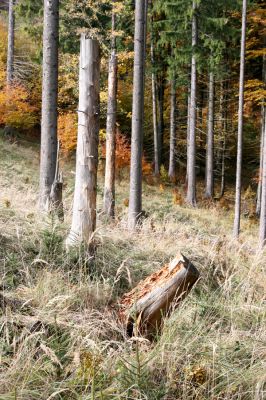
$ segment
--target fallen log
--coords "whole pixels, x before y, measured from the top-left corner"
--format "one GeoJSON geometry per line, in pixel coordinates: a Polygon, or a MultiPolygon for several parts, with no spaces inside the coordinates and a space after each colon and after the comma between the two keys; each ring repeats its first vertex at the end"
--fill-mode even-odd
{"type": "Polygon", "coordinates": [[[174,258],[170,263],[165,265],[162,269],[154,273],[138,284],[133,290],[122,297],[120,307],[120,316],[122,320],[126,325],[127,332],[129,336],[138,335],[142,335],[148,337],[160,329],[164,318],[177,307],[181,300],[185,298],[199,277],[199,272],[196,268],[186,257],[181,254],[174,258]]]}

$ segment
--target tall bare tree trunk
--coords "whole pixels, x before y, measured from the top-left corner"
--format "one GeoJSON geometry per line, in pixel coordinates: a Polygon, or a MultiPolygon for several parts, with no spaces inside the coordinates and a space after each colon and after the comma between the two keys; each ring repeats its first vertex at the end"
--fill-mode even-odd
{"type": "Polygon", "coordinates": [[[192,31],[192,48],[191,75],[191,87],[190,120],[189,148],[188,153],[188,178],[187,197],[186,199],[188,204],[192,206],[196,206],[196,147],[196,109],[197,103],[196,99],[197,83],[197,72],[196,59],[195,48],[197,44],[197,5],[196,1],[193,1],[192,31]]]}
{"type": "Polygon", "coordinates": [[[171,81],[171,91],[170,95],[171,97],[170,104],[171,102],[170,119],[170,147],[169,166],[168,175],[171,181],[174,182],[176,178],[176,164],[175,160],[176,146],[176,91],[175,80],[174,77],[171,81]]]}
{"type": "MultiPolygon", "coordinates": [[[[156,96],[156,75],[154,69],[155,64],[154,55],[154,50],[153,35],[153,31],[151,31],[151,62],[153,70],[152,71],[152,102],[153,112],[152,110],[153,116],[153,121],[154,143],[154,175],[157,176],[160,174],[159,155],[158,131],[157,105],[156,96]]],[[[151,30],[153,29],[152,27],[151,30]]]]}
{"type": "Polygon", "coordinates": [[[108,96],[107,115],[106,138],[106,156],[105,177],[104,200],[104,212],[110,217],[114,217],[115,213],[115,176],[116,130],[116,121],[117,99],[117,57],[116,52],[115,27],[115,13],[113,9],[112,18],[112,48],[109,62],[108,85],[108,96]]]}
{"type": "Polygon", "coordinates": [[[81,37],[79,81],[78,131],[78,138],[76,156],[76,172],[72,222],[71,230],[66,242],[68,248],[82,242],[87,248],[91,241],[92,235],[96,227],[96,205],[98,154],[99,128],[99,117],[100,105],[99,101],[100,83],[100,51],[98,42],[96,40],[88,39],[84,33],[81,37]]]}
{"type": "Polygon", "coordinates": [[[163,157],[164,137],[164,96],[165,88],[164,75],[164,71],[161,72],[161,77],[158,83],[158,151],[159,167],[162,165],[163,161],[163,157]]]}
{"type": "Polygon", "coordinates": [[[260,150],[260,161],[258,183],[257,192],[256,209],[256,213],[259,218],[260,215],[261,209],[261,205],[262,185],[262,178],[263,166],[264,146],[264,138],[265,120],[264,122],[265,117],[264,106],[262,106],[261,115],[261,120],[262,122],[261,127],[261,131],[260,150]]]}
{"type": "Polygon", "coordinates": [[[41,143],[40,183],[40,208],[44,211],[50,210],[50,196],[52,185],[55,179],[57,159],[57,110],[58,88],[58,45],[59,23],[59,0],[44,1],[44,17],[43,40],[43,66],[42,101],[41,143]]]}
{"type": "Polygon", "coordinates": [[[214,192],[214,73],[210,71],[209,76],[209,88],[208,111],[208,123],[207,142],[206,165],[206,181],[205,198],[213,198],[214,192]]]}
{"type": "Polygon", "coordinates": [[[190,108],[191,100],[190,91],[190,87],[188,87],[187,105],[187,158],[186,175],[186,186],[188,181],[189,167],[189,156],[190,152],[189,150],[190,132],[190,108]]]}
{"type": "Polygon", "coordinates": [[[132,126],[131,141],[131,154],[130,177],[129,211],[128,218],[128,225],[129,229],[133,230],[135,229],[142,210],[142,164],[143,142],[144,103],[144,83],[145,61],[146,37],[147,2],[147,0],[136,0],[135,7],[135,25],[134,48],[134,61],[133,84],[132,126]]]}
{"type": "Polygon", "coordinates": [[[266,144],[265,146],[266,140],[266,109],[264,104],[264,111],[263,109],[264,117],[264,133],[263,144],[264,142],[263,151],[263,157],[262,178],[261,199],[260,225],[259,230],[259,239],[260,245],[262,248],[265,244],[266,234],[266,144]]]}
{"type": "Polygon", "coordinates": [[[220,149],[220,158],[219,156],[220,162],[220,197],[221,199],[224,195],[225,189],[225,156],[226,144],[227,122],[227,116],[228,112],[227,97],[225,92],[224,92],[226,87],[221,80],[220,85],[219,117],[220,119],[219,123],[220,137],[219,143],[220,149]]]}
{"type": "Polygon", "coordinates": [[[247,5],[247,1],[243,0],[242,13],[242,24],[241,43],[240,66],[239,94],[239,99],[238,122],[238,132],[237,155],[236,183],[235,208],[235,213],[233,231],[233,237],[238,238],[240,230],[241,201],[242,167],[242,161],[243,139],[243,118],[244,96],[244,83],[245,61],[245,55],[246,33],[246,21],[247,5]]]}
{"type": "MultiPolygon", "coordinates": [[[[263,163],[264,143],[264,139],[265,119],[265,108],[264,104],[262,104],[261,109],[261,132],[260,153],[260,163],[259,178],[257,192],[257,196],[256,213],[258,217],[260,215],[261,207],[261,202],[262,182],[262,175],[263,163]]],[[[265,87],[266,85],[266,57],[264,53],[263,57],[262,78],[262,80],[265,87]]],[[[264,40],[264,46],[266,43],[266,37],[264,40]]]]}
{"type": "Polygon", "coordinates": [[[9,9],[8,30],[8,40],[7,61],[7,84],[9,85],[12,83],[14,75],[14,45],[15,31],[14,33],[15,27],[14,4],[14,0],[9,0],[9,9]]]}

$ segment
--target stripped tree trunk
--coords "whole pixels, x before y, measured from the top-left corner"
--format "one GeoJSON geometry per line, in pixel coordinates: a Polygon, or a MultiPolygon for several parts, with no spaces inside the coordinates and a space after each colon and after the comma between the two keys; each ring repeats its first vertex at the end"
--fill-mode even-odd
{"type": "Polygon", "coordinates": [[[43,40],[43,68],[42,101],[41,143],[40,181],[40,209],[46,212],[50,210],[50,195],[53,182],[55,178],[57,159],[57,110],[58,88],[58,41],[59,19],[59,0],[52,1],[44,1],[44,17],[43,40]]]}
{"type": "Polygon", "coordinates": [[[233,231],[233,237],[238,238],[240,230],[241,201],[242,167],[242,161],[243,139],[243,118],[244,96],[244,83],[245,61],[245,54],[246,32],[246,22],[247,4],[247,0],[243,0],[242,13],[242,25],[241,44],[240,67],[239,92],[239,98],[238,121],[238,132],[237,155],[236,183],[235,206],[235,213],[233,231]]]}
{"type": "Polygon", "coordinates": [[[122,320],[126,325],[128,335],[131,336],[140,334],[149,337],[162,327],[163,318],[169,315],[169,313],[175,309],[182,299],[184,299],[199,277],[199,272],[190,262],[185,256],[179,255],[161,269],[139,283],[137,287],[130,292],[124,295],[120,304],[121,308],[120,316],[122,320]]]}
{"type": "Polygon", "coordinates": [[[9,86],[12,82],[14,77],[14,46],[15,30],[15,26],[14,5],[14,0],[9,0],[9,9],[8,30],[8,39],[7,60],[7,83],[9,86]]]}
{"type": "Polygon", "coordinates": [[[176,146],[176,92],[175,79],[171,79],[171,99],[170,104],[171,102],[170,119],[170,147],[169,166],[168,175],[171,181],[174,182],[176,178],[176,164],[175,160],[176,146]]]}
{"type": "Polygon", "coordinates": [[[187,106],[187,159],[186,176],[186,186],[188,181],[189,167],[189,156],[190,152],[189,150],[190,132],[190,105],[191,101],[190,92],[190,88],[188,88],[187,106]]]}
{"type": "Polygon", "coordinates": [[[191,87],[190,120],[189,148],[188,155],[188,178],[187,197],[186,199],[188,204],[192,206],[196,206],[196,147],[196,109],[197,103],[196,99],[197,81],[197,74],[196,59],[195,48],[197,44],[197,17],[196,13],[197,9],[197,5],[196,1],[193,1],[192,31],[192,48],[191,75],[191,87]]]}
{"type": "Polygon", "coordinates": [[[115,32],[115,14],[113,9],[112,18],[112,49],[109,62],[108,85],[108,96],[107,115],[106,138],[106,156],[105,177],[104,200],[104,212],[110,217],[114,217],[115,213],[115,173],[116,139],[116,121],[117,99],[117,62],[115,32]]]}
{"type": "Polygon", "coordinates": [[[155,64],[154,55],[154,47],[153,38],[152,34],[153,32],[151,29],[151,62],[153,70],[152,71],[152,95],[153,117],[153,121],[154,143],[154,175],[157,176],[160,174],[159,157],[158,130],[157,111],[156,90],[156,75],[154,69],[155,64]]]}
{"type": "Polygon", "coordinates": [[[213,72],[210,72],[209,77],[209,89],[208,112],[208,123],[207,142],[206,165],[206,182],[205,197],[210,199],[213,198],[214,192],[214,76],[213,72]]]}
{"type": "Polygon", "coordinates": [[[129,202],[128,225],[129,229],[133,230],[135,229],[142,210],[142,164],[143,142],[144,103],[144,83],[146,36],[147,3],[147,0],[136,0],[135,11],[135,25],[134,48],[134,61],[133,84],[132,126],[131,141],[130,186],[129,202]]]}
{"type": "Polygon", "coordinates": [[[100,79],[100,52],[97,40],[88,39],[83,33],[81,39],[80,59],[79,82],[78,132],[78,136],[76,156],[76,173],[72,223],[71,230],[66,242],[67,247],[82,243],[88,248],[91,242],[92,236],[96,226],[96,205],[98,154],[99,128],[99,113],[100,109],[99,105],[100,79]]]}
{"type": "MultiPolygon", "coordinates": [[[[257,197],[256,212],[257,216],[260,216],[261,206],[261,202],[262,182],[262,176],[263,162],[264,142],[265,119],[265,108],[264,104],[262,104],[261,109],[261,131],[260,152],[260,163],[259,178],[257,192],[257,197]]],[[[263,57],[262,78],[262,80],[265,87],[266,85],[266,57],[264,53],[263,57]]],[[[266,41],[266,37],[265,39],[265,43],[266,41]]]]}
{"type": "Polygon", "coordinates": [[[262,175],[262,179],[261,200],[261,207],[260,217],[259,238],[259,242],[261,247],[265,246],[266,232],[266,144],[265,146],[266,140],[266,109],[264,104],[264,112],[263,110],[264,116],[264,133],[263,144],[264,142],[263,151],[263,160],[262,175]]]}

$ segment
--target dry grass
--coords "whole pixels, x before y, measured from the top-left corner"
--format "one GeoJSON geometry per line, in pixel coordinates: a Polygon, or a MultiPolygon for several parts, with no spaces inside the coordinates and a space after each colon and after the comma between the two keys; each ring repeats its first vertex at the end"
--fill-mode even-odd
{"type": "MultiPolygon", "coordinates": [[[[118,219],[110,224],[99,214],[97,235],[99,243],[95,259],[87,259],[81,250],[67,255],[64,250],[64,238],[69,227],[73,180],[72,167],[68,166],[66,173],[66,222],[61,225],[52,220],[43,221],[38,215],[36,205],[38,162],[36,149],[1,141],[0,146],[1,155],[0,220],[0,253],[1,285],[6,297],[19,300],[19,307],[7,307],[0,317],[0,400],[63,399],[159,399],[264,400],[266,392],[266,375],[265,272],[266,254],[257,251],[257,224],[247,219],[243,219],[241,239],[238,243],[231,238],[232,212],[214,205],[209,208],[190,209],[173,204],[173,191],[166,186],[161,192],[157,186],[144,186],[143,206],[150,214],[139,233],[134,235],[126,230],[126,212],[127,187],[123,181],[118,187],[118,219]],[[181,251],[191,259],[201,272],[201,279],[190,295],[166,322],[162,333],[152,344],[141,338],[129,340],[116,316],[117,299],[144,277],[181,251]]],[[[99,210],[101,206],[101,191],[99,187],[99,210]]]]}

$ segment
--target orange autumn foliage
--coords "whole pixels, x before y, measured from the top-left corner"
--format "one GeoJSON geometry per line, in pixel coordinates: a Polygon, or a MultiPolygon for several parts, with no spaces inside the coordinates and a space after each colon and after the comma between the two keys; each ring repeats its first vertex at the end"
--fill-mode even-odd
{"type": "Polygon", "coordinates": [[[33,128],[39,121],[38,108],[34,106],[30,103],[30,94],[28,90],[22,85],[17,83],[9,87],[5,85],[0,91],[0,126],[9,126],[18,129],[25,130],[33,128]]]}
{"type": "Polygon", "coordinates": [[[77,134],[78,120],[77,113],[72,111],[64,114],[60,114],[58,118],[58,135],[60,143],[60,146],[62,150],[65,154],[69,154],[75,150],[77,143],[77,134]]]}
{"type": "MultiPolygon", "coordinates": [[[[61,150],[67,155],[71,153],[75,150],[77,143],[77,132],[78,126],[77,113],[71,111],[66,113],[59,115],[58,122],[58,133],[60,144],[61,150]]],[[[116,138],[116,170],[118,174],[124,169],[129,168],[130,164],[131,152],[131,148],[129,143],[126,137],[117,129],[116,138]]],[[[152,165],[145,160],[145,157],[143,157],[142,161],[142,165],[143,177],[147,176],[152,175],[152,165]]],[[[105,131],[101,129],[100,133],[101,153],[101,157],[105,158],[106,156],[105,131]]]]}
{"type": "MultiPolygon", "coordinates": [[[[129,143],[125,136],[123,136],[119,131],[117,128],[116,137],[116,170],[119,175],[119,172],[125,168],[129,168],[130,164],[131,152],[131,148],[129,143]]],[[[142,168],[143,176],[148,176],[152,174],[152,165],[145,160],[145,156],[142,159],[142,168]]],[[[105,141],[102,141],[102,157],[105,158],[106,156],[106,150],[105,141]]]]}

